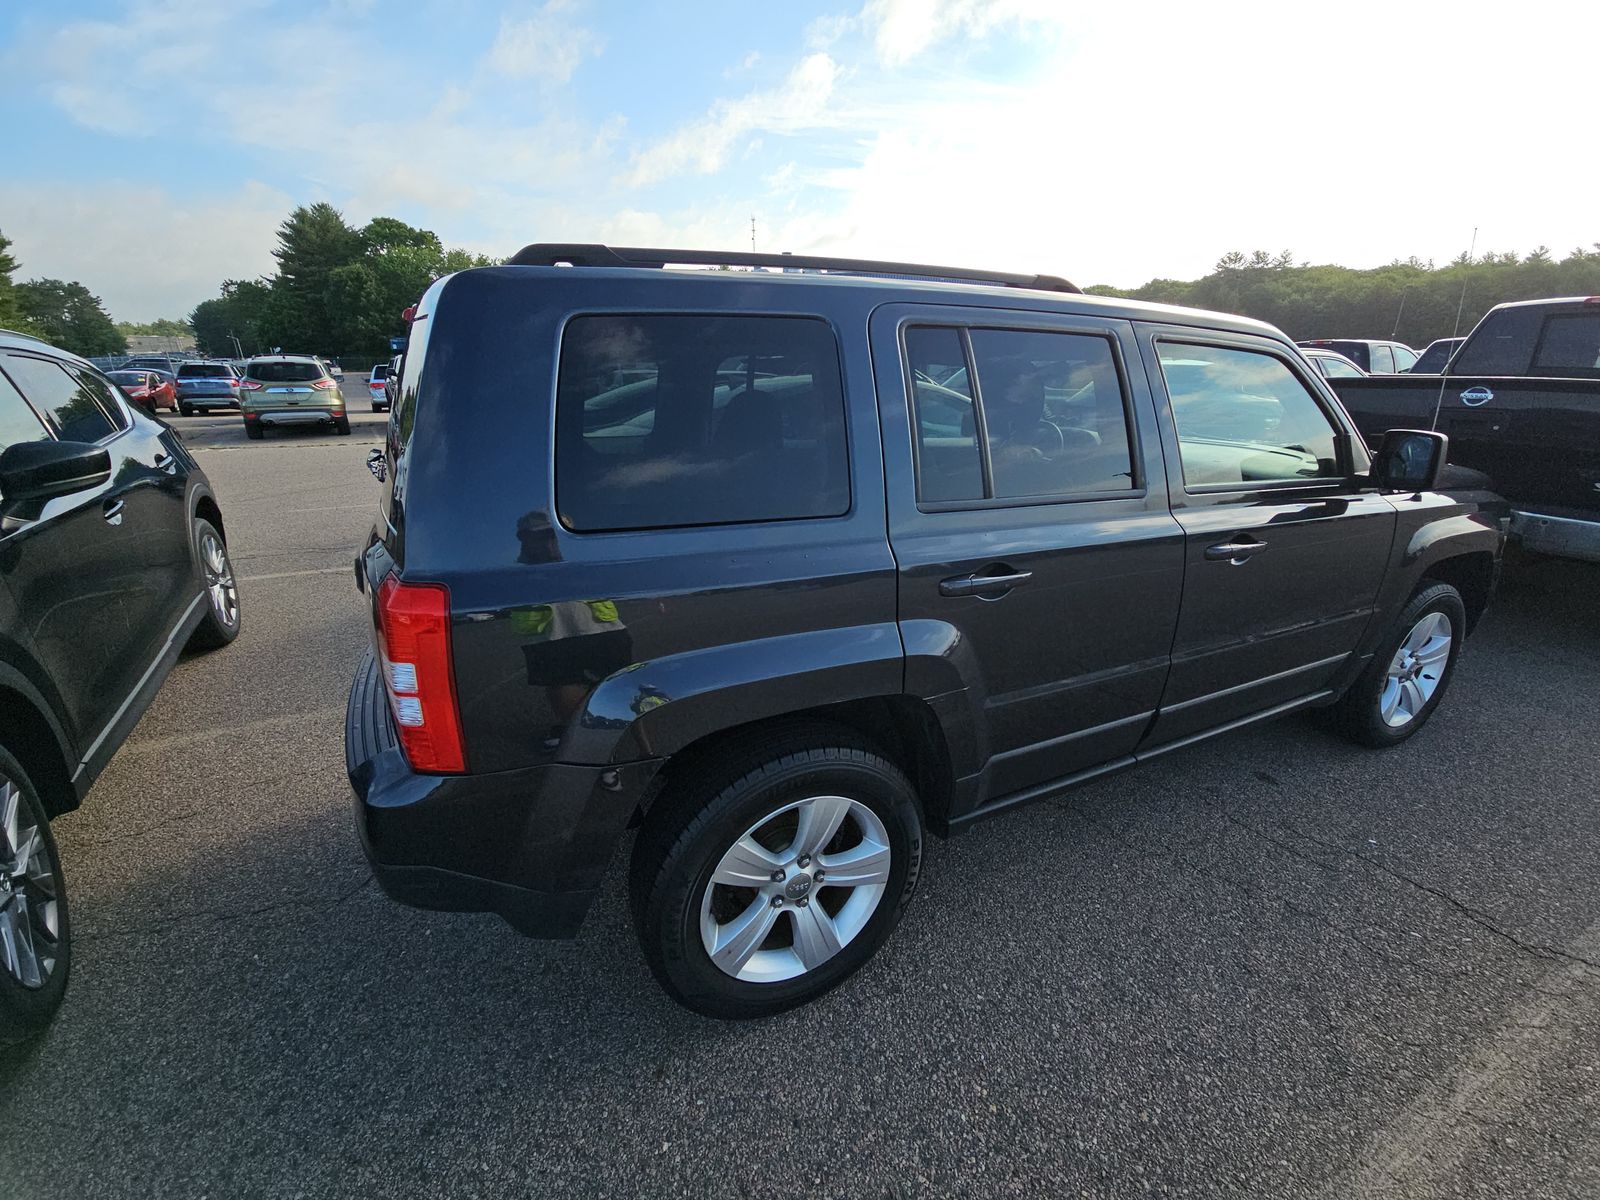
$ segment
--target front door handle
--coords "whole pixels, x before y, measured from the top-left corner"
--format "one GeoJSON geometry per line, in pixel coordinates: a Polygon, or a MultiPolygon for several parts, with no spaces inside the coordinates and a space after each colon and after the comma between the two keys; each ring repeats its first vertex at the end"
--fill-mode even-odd
{"type": "Polygon", "coordinates": [[[1267,548],[1267,542],[1258,540],[1252,542],[1230,541],[1210,546],[1205,549],[1204,556],[1208,561],[1229,561],[1235,565],[1242,564],[1255,554],[1267,548]]]}
{"type": "Polygon", "coordinates": [[[1002,595],[1031,579],[1033,573],[1024,571],[1001,574],[980,575],[972,574],[950,578],[940,582],[939,591],[942,596],[952,597],[973,595],[992,598],[1002,595]]]}
{"type": "Polygon", "coordinates": [[[105,505],[103,512],[104,517],[108,524],[115,526],[120,526],[123,520],[124,500],[118,499],[105,505]]]}

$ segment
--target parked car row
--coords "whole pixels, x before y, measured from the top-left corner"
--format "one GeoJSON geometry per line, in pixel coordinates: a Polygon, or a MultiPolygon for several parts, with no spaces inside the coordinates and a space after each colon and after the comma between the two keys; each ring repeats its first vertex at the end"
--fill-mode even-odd
{"type": "Polygon", "coordinates": [[[1316,368],[1278,331],[1257,321],[1084,295],[1066,281],[892,264],[582,246],[529,246],[503,266],[465,271],[434,284],[418,306],[385,443],[369,464],[383,484],[380,514],[356,567],[371,606],[374,642],[350,689],[345,746],[363,844],[386,893],[416,907],[496,912],[526,935],[571,937],[580,926],[624,829],[638,826],[629,879],[634,922],[648,966],[670,995],[701,1014],[754,1018],[811,1000],[859,969],[890,934],[918,884],[925,833],[943,834],[1228,730],[1302,708],[1326,707],[1357,742],[1391,748],[1417,733],[1436,709],[1498,577],[1507,506],[1480,487],[1440,488],[1447,439],[1412,426],[1364,441],[1316,368]],[[669,262],[794,268],[784,274],[660,270],[669,262]]]}

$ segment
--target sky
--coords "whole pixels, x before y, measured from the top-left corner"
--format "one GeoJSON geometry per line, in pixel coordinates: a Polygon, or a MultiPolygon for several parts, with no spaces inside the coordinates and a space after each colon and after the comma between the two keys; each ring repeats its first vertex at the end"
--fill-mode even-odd
{"type": "Polygon", "coordinates": [[[382,214],[435,230],[446,243],[501,257],[534,240],[736,249],[761,248],[1061,274],[1081,285],[1199,277],[1229,250],[1291,250],[1299,261],[1369,267],[1412,255],[1445,263],[1477,240],[1477,251],[1567,250],[1600,242],[1600,164],[1593,115],[1600,4],[1350,1],[1337,7],[1219,0],[1076,3],[1072,0],[650,0],[3,0],[0,4],[0,224],[26,277],[80,279],[120,321],[184,315],[227,279],[271,274],[276,227],[295,205],[328,200],[357,225],[382,214]]]}

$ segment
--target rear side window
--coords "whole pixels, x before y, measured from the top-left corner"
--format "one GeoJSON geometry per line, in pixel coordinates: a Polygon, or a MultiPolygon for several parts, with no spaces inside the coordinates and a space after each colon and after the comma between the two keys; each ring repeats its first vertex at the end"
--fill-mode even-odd
{"type": "Polygon", "coordinates": [[[70,373],[55,362],[20,356],[7,356],[5,369],[35,408],[53,418],[63,441],[97,442],[113,434],[120,426],[120,420],[114,421],[110,413],[117,410],[105,384],[83,373],[70,373]]]}
{"type": "Polygon", "coordinates": [[[1361,376],[1360,370],[1353,365],[1340,359],[1323,357],[1318,356],[1312,360],[1325,378],[1356,378],[1361,376]]]}
{"type": "Polygon", "coordinates": [[[1600,311],[1590,313],[1556,314],[1546,318],[1533,364],[1533,373],[1542,375],[1592,377],[1600,374],[1600,311]]]}
{"type": "Polygon", "coordinates": [[[266,383],[295,383],[315,381],[323,377],[323,370],[316,364],[299,362],[254,362],[249,365],[247,373],[249,378],[266,383]]]}
{"type": "Polygon", "coordinates": [[[1396,345],[1392,347],[1397,372],[1405,372],[1411,369],[1417,362],[1418,355],[1404,346],[1396,345]]]}
{"type": "Polygon", "coordinates": [[[1388,345],[1378,344],[1370,347],[1370,371],[1375,374],[1387,374],[1395,372],[1395,362],[1393,352],[1388,345]]]}
{"type": "Polygon", "coordinates": [[[960,330],[949,328],[912,328],[905,333],[917,432],[919,501],[936,502],[981,499],[1037,499],[1126,491],[1135,485],[1124,393],[1109,339],[1100,335],[993,329],[960,330]]]}
{"type": "Polygon", "coordinates": [[[21,395],[4,375],[0,375],[0,451],[14,444],[50,439],[49,432],[21,395]]]}
{"type": "Polygon", "coordinates": [[[1263,482],[1303,481],[1339,476],[1336,429],[1307,388],[1284,361],[1271,354],[1221,346],[1160,342],[1158,352],[1177,430],[1182,468],[1186,485],[1247,485],[1263,482]]]}
{"type": "Polygon", "coordinates": [[[567,324],[561,348],[556,401],[556,501],[563,525],[577,531],[620,530],[837,516],[847,512],[850,502],[841,375],[836,338],[825,321],[806,317],[655,314],[576,317],[567,324]]]}

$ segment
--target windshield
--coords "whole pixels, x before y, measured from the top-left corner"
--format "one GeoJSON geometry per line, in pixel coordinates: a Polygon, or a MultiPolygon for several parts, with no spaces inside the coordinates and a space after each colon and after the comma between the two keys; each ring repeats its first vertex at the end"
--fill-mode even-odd
{"type": "Polygon", "coordinates": [[[253,362],[249,365],[247,373],[251,379],[270,383],[307,382],[320,379],[323,373],[320,367],[312,362],[253,362]]]}

